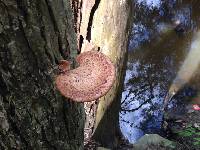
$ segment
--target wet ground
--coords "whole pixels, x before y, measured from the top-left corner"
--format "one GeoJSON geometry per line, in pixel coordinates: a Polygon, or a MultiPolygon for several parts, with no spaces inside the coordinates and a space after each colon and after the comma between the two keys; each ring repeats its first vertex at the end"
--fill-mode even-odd
{"type": "MultiPolygon", "coordinates": [[[[140,137],[147,133],[157,133],[166,137],[166,133],[163,127],[163,116],[164,114],[162,109],[164,97],[166,96],[169,88],[176,76],[190,49],[194,34],[199,29],[200,17],[200,1],[196,0],[169,0],[165,1],[155,0],[135,0],[133,3],[134,8],[133,14],[134,18],[132,30],[132,34],[130,40],[126,73],[121,101],[121,108],[119,122],[121,131],[125,139],[132,143],[136,142],[140,137]]],[[[175,96],[169,106],[169,111],[173,114],[182,115],[182,121],[184,112],[186,117],[191,117],[198,121],[198,112],[193,112],[194,117],[187,111],[192,108],[186,107],[194,99],[200,99],[198,96],[200,92],[200,67],[192,78],[175,96]]],[[[192,122],[192,120],[187,120],[187,122],[192,122]]]]}

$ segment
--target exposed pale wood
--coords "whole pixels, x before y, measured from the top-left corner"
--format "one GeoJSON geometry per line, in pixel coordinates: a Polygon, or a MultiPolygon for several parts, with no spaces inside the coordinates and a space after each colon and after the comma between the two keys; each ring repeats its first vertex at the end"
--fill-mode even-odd
{"type": "Polygon", "coordinates": [[[118,114],[120,103],[120,91],[122,86],[123,80],[124,70],[123,70],[126,58],[127,50],[127,45],[129,33],[130,21],[131,20],[130,15],[131,5],[128,0],[113,1],[101,0],[97,10],[94,15],[91,30],[91,40],[96,46],[100,47],[101,52],[102,52],[111,58],[116,67],[116,80],[112,88],[104,97],[100,98],[99,102],[96,116],[94,138],[99,141],[106,146],[112,147],[116,145],[117,137],[117,133],[118,125],[117,127],[118,118],[118,114]]]}

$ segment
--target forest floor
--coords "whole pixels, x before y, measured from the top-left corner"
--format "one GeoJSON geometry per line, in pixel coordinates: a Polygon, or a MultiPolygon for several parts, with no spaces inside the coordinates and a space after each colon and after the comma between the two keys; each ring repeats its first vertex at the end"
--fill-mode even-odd
{"type": "Polygon", "coordinates": [[[169,130],[169,135],[168,139],[178,143],[181,144],[184,149],[185,150],[200,150],[200,111],[198,110],[194,110],[192,106],[192,104],[188,104],[184,102],[180,105],[181,104],[177,105],[180,107],[176,107],[166,112],[165,117],[166,121],[165,123],[167,127],[169,130]]]}

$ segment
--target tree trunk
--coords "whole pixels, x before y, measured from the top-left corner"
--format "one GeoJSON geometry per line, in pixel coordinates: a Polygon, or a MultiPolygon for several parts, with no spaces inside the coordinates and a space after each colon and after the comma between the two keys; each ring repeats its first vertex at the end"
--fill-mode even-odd
{"type": "Polygon", "coordinates": [[[53,71],[59,60],[75,55],[77,48],[75,32],[73,28],[73,19],[70,6],[68,0],[36,0],[32,1],[28,0],[0,0],[0,149],[67,149],[71,150],[76,149],[83,149],[83,139],[84,117],[83,105],[67,101],[56,90],[54,84],[55,73],[53,71]]]}
{"type": "MultiPolygon", "coordinates": [[[[114,84],[110,91],[104,96],[96,103],[95,102],[85,103],[86,115],[86,121],[85,130],[89,134],[93,134],[92,138],[102,145],[107,147],[114,148],[117,144],[117,138],[119,129],[118,124],[118,119],[119,115],[121,90],[123,81],[123,76],[125,72],[124,68],[126,62],[127,50],[129,31],[131,23],[131,1],[127,0],[122,0],[118,1],[114,0],[81,0],[81,4],[77,5],[81,7],[81,11],[76,7],[75,12],[80,12],[80,15],[77,15],[77,23],[78,35],[78,40],[80,44],[84,44],[87,40],[94,44],[99,50],[110,58],[114,64],[116,68],[116,79],[114,84]],[[92,129],[89,131],[87,130],[92,129]]],[[[87,139],[92,137],[87,135],[87,139]]],[[[81,52],[84,50],[82,48],[81,52]]]]}
{"type": "Polygon", "coordinates": [[[127,0],[116,1],[114,0],[106,1],[108,0],[100,0],[99,6],[94,14],[93,20],[91,28],[91,41],[100,47],[102,52],[111,58],[111,59],[115,65],[116,69],[116,79],[114,84],[112,88],[104,97],[100,98],[96,114],[95,129],[93,138],[101,142],[104,146],[108,147],[113,148],[117,146],[119,134],[119,129],[118,124],[121,95],[121,91],[123,86],[123,79],[125,71],[127,53],[128,39],[131,19],[130,15],[131,11],[131,1],[127,0]]]}

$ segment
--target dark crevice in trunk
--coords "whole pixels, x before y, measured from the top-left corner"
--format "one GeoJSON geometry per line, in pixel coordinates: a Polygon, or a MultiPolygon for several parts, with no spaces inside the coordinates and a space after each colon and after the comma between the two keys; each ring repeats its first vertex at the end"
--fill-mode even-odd
{"type": "Polygon", "coordinates": [[[6,85],[4,81],[3,80],[1,72],[0,73],[0,95],[4,96],[8,94],[8,90],[6,85]]]}
{"type": "Polygon", "coordinates": [[[80,3],[80,13],[79,26],[78,31],[80,32],[81,23],[82,19],[82,15],[81,11],[83,0],[81,0],[80,3]]]}
{"type": "Polygon", "coordinates": [[[15,117],[15,107],[13,103],[12,102],[8,102],[5,96],[2,96],[3,102],[3,103],[7,103],[7,105],[9,105],[8,109],[6,115],[7,113],[8,122],[13,132],[13,133],[17,134],[14,136],[18,136],[23,144],[24,144],[26,148],[31,149],[31,148],[23,135],[20,131],[19,127],[18,127],[16,122],[14,121],[12,117],[15,117]]]}
{"type": "Polygon", "coordinates": [[[52,21],[55,32],[58,32],[59,33],[58,25],[57,24],[55,16],[53,12],[53,10],[51,6],[51,5],[48,0],[45,0],[45,1],[47,5],[49,14],[52,21]]]}
{"type": "Polygon", "coordinates": [[[73,10],[74,22],[74,28],[77,34],[79,34],[80,30],[80,25],[82,18],[81,20],[82,16],[81,11],[83,1],[82,3],[82,0],[71,0],[71,6],[73,10]]]}
{"type": "MultiPolygon", "coordinates": [[[[16,76],[14,74],[12,69],[7,66],[6,67],[6,62],[2,62],[2,63],[4,66],[3,65],[1,69],[0,67],[0,84],[1,82],[0,87],[0,94],[2,94],[2,96],[7,96],[5,95],[9,94],[9,91],[13,90],[13,93],[14,91],[16,95],[20,97],[19,92],[20,94],[20,88],[19,84],[16,79],[16,76]]],[[[7,50],[6,48],[7,52],[9,52],[8,48],[7,50]]]]}
{"type": "Polygon", "coordinates": [[[51,63],[55,63],[53,62],[53,58],[52,58],[50,53],[48,51],[47,44],[47,40],[45,34],[45,27],[41,27],[40,34],[41,32],[41,37],[44,39],[45,43],[44,50],[46,51],[44,51],[46,55],[51,63]]]}
{"type": "Polygon", "coordinates": [[[21,15],[24,17],[25,22],[28,22],[28,13],[24,3],[24,1],[20,0],[16,0],[17,6],[20,10],[21,15]]]}
{"type": "Polygon", "coordinates": [[[82,35],[80,35],[79,38],[79,52],[80,54],[81,50],[84,39],[82,35]]]}
{"type": "Polygon", "coordinates": [[[79,0],[71,0],[71,6],[73,11],[74,25],[75,32],[78,33],[78,20],[80,8],[79,5],[79,3],[80,5],[79,0]]]}
{"type": "Polygon", "coordinates": [[[51,146],[52,149],[57,150],[57,148],[53,145],[52,145],[50,141],[47,140],[49,139],[47,139],[45,131],[43,125],[41,128],[42,137],[44,141],[48,146],[48,150],[51,146]]]}
{"type": "Polygon", "coordinates": [[[37,8],[39,16],[40,29],[41,37],[44,39],[45,43],[44,50],[46,51],[44,51],[46,55],[51,63],[54,63],[53,59],[51,55],[48,51],[48,45],[47,47],[48,39],[46,38],[45,31],[45,24],[42,18],[43,16],[42,12],[41,14],[42,10],[41,5],[39,1],[37,1],[37,8]]]}
{"type": "Polygon", "coordinates": [[[39,67],[36,55],[35,55],[33,50],[32,49],[28,39],[25,32],[21,19],[18,18],[19,24],[19,29],[20,29],[22,34],[23,34],[24,41],[26,42],[27,48],[28,48],[30,53],[31,53],[33,57],[31,58],[33,58],[35,63],[36,63],[37,67],[39,68],[39,67]]]}
{"type": "Polygon", "coordinates": [[[62,46],[62,41],[60,36],[58,36],[58,41],[59,51],[61,55],[64,59],[67,59],[63,51],[62,46]]]}
{"type": "Polygon", "coordinates": [[[62,40],[58,26],[55,15],[54,14],[52,7],[49,1],[50,0],[45,0],[45,1],[47,5],[49,14],[52,21],[55,33],[55,35],[56,33],[58,37],[58,41],[59,51],[62,57],[66,59],[66,57],[63,51],[62,44],[62,40]]]}
{"type": "MultiPolygon", "coordinates": [[[[66,111],[68,108],[66,106],[66,101],[63,97],[63,106],[62,104],[63,108],[63,116],[64,124],[66,129],[67,135],[70,135],[70,131],[68,129],[68,125],[67,121],[68,119],[67,118],[66,111]]],[[[67,137],[68,139],[70,138],[68,137],[67,137]]]]}
{"type": "Polygon", "coordinates": [[[91,11],[88,24],[87,30],[87,34],[86,38],[89,42],[91,39],[91,28],[93,20],[93,19],[95,12],[97,9],[99,5],[101,0],[95,0],[95,3],[91,10],[91,11]]]}
{"type": "Polygon", "coordinates": [[[6,148],[4,146],[3,148],[3,143],[0,143],[0,149],[2,150],[6,148]]]}

